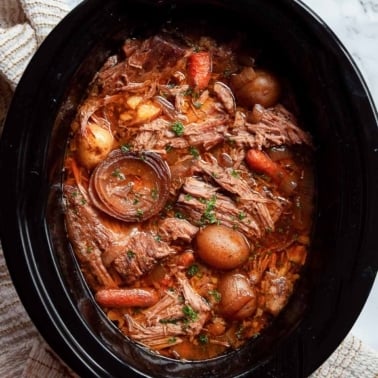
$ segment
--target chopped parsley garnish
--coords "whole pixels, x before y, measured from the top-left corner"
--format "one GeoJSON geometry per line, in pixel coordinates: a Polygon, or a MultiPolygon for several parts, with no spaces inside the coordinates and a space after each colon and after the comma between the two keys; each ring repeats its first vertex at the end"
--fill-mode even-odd
{"type": "Polygon", "coordinates": [[[201,217],[201,224],[213,224],[218,222],[214,210],[215,209],[216,197],[214,194],[210,199],[205,201],[206,206],[204,212],[201,217]]]}
{"type": "Polygon", "coordinates": [[[176,343],[177,340],[176,337],[171,337],[168,339],[168,343],[172,344],[176,343]]]}
{"type": "Polygon", "coordinates": [[[215,172],[211,172],[211,176],[215,179],[219,178],[218,174],[215,172]]]}
{"type": "Polygon", "coordinates": [[[168,153],[172,151],[173,149],[172,145],[168,144],[165,146],[166,153],[167,152],[168,153]]]}
{"type": "Polygon", "coordinates": [[[114,177],[118,178],[120,180],[125,180],[126,177],[125,176],[121,171],[119,168],[116,168],[112,173],[111,175],[114,177]]]}
{"type": "Polygon", "coordinates": [[[240,174],[240,172],[234,169],[232,169],[231,174],[231,176],[236,177],[234,178],[239,178],[240,174]]]}
{"type": "Polygon", "coordinates": [[[241,324],[238,330],[237,330],[235,334],[238,340],[239,340],[243,339],[243,335],[245,331],[245,329],[241,324]]]}
{"type": "Polygon", "coordinates": [[[132,259],[136,256],[135,252],[131,251],[133,250],[128,250],[127,253],[127,257],[130,259],[132,259]]]}
{"type": "Polygon", "coordinates": [[[137,209],[137,212],[136,213],[138,217],[142,217],[144,213],[142,209],[137,209]]]}
{"type": "Polygon", "coordinates": [[[186,319],[189,321],[193,321],[197,320],[198,316],[198,313],[189,305],[184,305],[182,309],[183,314],[184,314],[186,319]]]}
{"type": "Polygon", "coordinates": [[[196,148],[192,146],[190,146],[189,149],[190,154],[195,158],[198,158],[200,154],[197,148],[196,148]]]}
{"type": "Polygon", "coordinates": [[[246,218],[246,214],[245,213],[241,211],[241,212],[238,213],[238,219],[241,220],[245,219],[246,218]]]}
{"type": "Polygon", "coordinates": [[[208,336],[204,334],[200,334],[198,337],[198,339],[199,343],[203,345],[208,344],[209,340],[208,336]]]}
{"type": "Polygon", "coordinates": [[[124,144],[123,146],[122,144],[120,148],[123,153],[127,153],[131,151],[131,145],[129,144],[124,144]]]}
{"type": "Polygon", "coordinates": [[[137,205],[140,201],[139,198],[135,197],[133,201],[133,205],[137,205]]]}
{"type": "Polygon", "coordinates": [[[182,212],[176,211],[175,214],[175,218],[181,219],[185,219],[185,218],[184,214],[180,213],[182,212]]]}
{"type": "Polygon", "coordinates": [[[194,198],[193,197],[192,195],[187,193],[184,197],[186,201],[189,201],[194,198]]]}
{"type": "Polygon", "coordinates": [[[192,265],[188,267],[187,271],[187,275],[191,277],[192,277],[198,274],[200,269],[199,270],[199,266],[196,264],[192,264],[192,265]]]}
{"type": "Polygon", "coordinates": [[[187,88],[189,89],[185,90],[183,94],[185,95],[183,96],[192,96],[193,92],[193,88],[187,88]]]}
{"type": "Polygon", "coordinates": [[[178,136],[182,136],[184,133],[184,125],[179,121],[175,121],[171,126],[171,130],[178,136]]]}
{"type": "Polygon", "coordinates": [[[212,296],[217,303],[219,303],[221,299],[221,293],[219,291],[215,290],[210,290],[209,289],[208,294],[212,296]]]}

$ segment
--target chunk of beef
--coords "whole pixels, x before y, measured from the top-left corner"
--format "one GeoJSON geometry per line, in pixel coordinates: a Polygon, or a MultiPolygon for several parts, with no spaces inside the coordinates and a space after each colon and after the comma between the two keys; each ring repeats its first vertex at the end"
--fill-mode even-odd
{"type": "Polygon", "coordinates": [[[159,234],[164,241],[169,241],[182,240],[186,242],[190,242],[195,236],[199,229],[188,221],[184,219],[174,218],[165,218],[159,222],[158,229],[159,234]]]}
{"type": "Polygon", "coordinates": [[[259,149],[266,148],[273,146],[287,144],[285,145],[301,144],[312,145],[312,141],[310,135],[299,127],[295,118],[290,112],[281,105],[277,105],[271,108],[264,109],[259,104],[254,106],[259,106],[260,120],[256,123],[246,122],[246,131],[244,128],[240,129],[234,128],[233,133],[229,135],[230,140],[240,146],[246,146],[259,149]]]}
{"type": "Polygon", "coordinates": [[[95,81],[97,89],[99,94],[105,93],[106,95],[110,95],[120,90],[120,89],[127,84],[126,64],[124,61],[118,63],[117,58],[110,58],[107,63],[97,75],[95,81]]]}
{"type": "Polygon", "coordinates": [[[81,267],[86,277],[93,285],[93,287],[114,287],[116,286],[105,265],[102,258],[104,253],[116,256],[125,248],[125,240],[127,240],[128,229],[122,229],[118,222],[106,222],[101,213],[92,206],[85,190],[81,186],[64,184],[63,190],[66,206],[65,214],[66,218],[67,232],[81,267]]]}
{"type": "Polygon", "coordinates": [[[182,193],[179,197],[177,202],[181,210],[196,224],[201,225],[211,223],[220,223],[231,228],[237,228],[250,237],[261,236],[262,232],[256,220],[255,216],[239,208],[236,203],[229,198],[221,194],[217,193],[217,188],[196,178],[188,178],[183,187],[186,194],[182,193]]]}
{"type": "Polygon", "coordinates": [[[150,71],[150,70],[174,66],[180,58],[184,56],[187,50],[176,43],[160,36],[153,36],[142,43],[140,47],[131,52],[127,62],[133,67],[150,71]]]}
{"type": "Polygon", "coordinates": [[[158,303],[143,311],[138,321],[127,315],[126,320],[129,334],[135,339],[155,348],[160,349],[173,345],[168,342],[168,338],[177,337],[181,335],[189,335],[193,336],[197,335],[201,332],[210,312],[210,306],[191,286],[189,282],[184,276],[178,279],[178,290],[175,292],[167,292],[158,303]],[[189,308],[191,312],[190,320],[188,322],[186,311],[189,308]]]}
{"type": "Polygon", "coordinates": [[[123,254],[120,255],[114,260],[113,265],[116,270],[124,279],[127,284],[131,284],[137,280],[141,276],[151,270],[158,260],[170,255],[176,254],[176,250],[163,241],[159,240],[149,233],[141,232],[132,235],[129,239],[123,254]]]}
{"type": "Polygon", "coordinates": [[[192,123],[185,125],[185,129],[184,134],[187,139],[188,137],[189,144],[192,146],[196,146],[201,145],[207,150],[211,149],[218,144],[224,141],[224,136],[227,129],[228,119],[227,117],[206,117],[204,121],[192,123]]]}
{"type": "Polygon", "coordinates": [[[222,188],[231,193],[235,194],[239,196],[241,200],[252,201],[265,203],[270,201],[262,194],[252,189],[246,180],[239,176],[235,174],[233,168],[224,168],[219,165],[217,160],[211,155],[205,155],[206,161],[202,159],[197,161],[197,166],[204,172],[215,180],[222,188]]]}

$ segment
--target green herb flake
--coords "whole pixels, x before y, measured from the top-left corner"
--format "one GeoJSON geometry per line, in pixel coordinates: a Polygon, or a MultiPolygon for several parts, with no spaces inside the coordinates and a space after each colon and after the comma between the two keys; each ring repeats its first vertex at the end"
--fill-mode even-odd
{"type": "Polygon", "coordinates": [[[234,169],[232,169],[231,172],[231,176],[235,178],[239,178],[240,176],[240,172],[234,169]]]}
{"type": "Polygon", "coordinates": [[[238,219],[241,220],[245,219],[246,218],[246,214],[245,213],[241,211],[241,212],[238,213],[238,219]]]}
{"type": "Polygon", "coordinates": [[[218,222],[215,212],[214,212],[216,200],[216,196],[214,194],[210,199],[205,201],[206,208],[205,208],[204,212],[201,217],[201,223],[204,224],[214,224],[218,222]]]}
{"type": "Polygon", "coordinates": [[[131,151],[131,145],[129,144],[122,144],[120,148],[123,153],[127,153],[131,151]]]}
{"type": "Polygon", "coordinates": [[[198,158],[200,154],[197,148],[196,148],[192,146],[190,146],[189,149],[190,154],[195,158],[198,158]]]}
{"type": "Polygon", "coordinates": [[[182,213],[178,211],[176,212],[175,213],[175,218],[180,219],[185,219],[184,213],[183,215],[182,213]]]}
{"type": "Polygon", "coordinates": [[[198,265],[196,264],[192,264],[192,265],[188,267],[187,271],[187,275],[191,277],[192,277],[198,274],[200,270],[198,265]]]}
{"type": "Polygon", "coordinates": [[[241,324],[238,330],[237,330],[235,334],[238,340],[239,340],[243,339],[243,335],[245,331],[245,329],[241,324]]]}
{"type": "Polygon", "coordinates": [[[170,337],[169,339],[168,337],[168,342],[169,344],[173,344],[176,343],[177,339],[176,337],[170,337]]]}
{"type": "Polygon", "coordinates": [[[139,218],[143,216],[144,212],[142,209],[137,209],[136,213],[139,218]]]}
{"type": "Polygon", "coordinates": [[[194,198],[193,197],[191,194],[185,194],[184,197],[186,201],[189,201],[194,198]]]}
{"type": "Polygon", "coordinates": [[[118,178],[120,180],[125,180],[126,177],[125,176],[121,171],[119,168],[117,168],[110,174],[114,177],[118,178]]]}
{"type": "Polygon", "coordinates": [[[198,340],[200,344],[204,345],[209,343],[209,339],[207,335],[205,334],[201,334],[198,336],[198,340]]]}
{"type": "Polygon", "coordinates": [[[198,316],[198,313],[189,305],[184,305],[182,309],[183,314],[184,314],[186,319],[190,321],[194,321],[197,320],[198,316]]]}
{"type": "Polygon", "coordinates": [[[209,289],[208,294],[212,296],[217,303],[219,303],[221,300],[221,293],[219,291],[215,290],[210,290],[209,289]]]}
{"type": "Polygon", "coordinates": [[[131,251],[133,250],[128,250],[127,252],[127,256],[130,260],[134,258],[135,258],[136,255],[135,252],[131,251]]]}
{"type": "Polygon", "coordinates": [[[193,88],[190,88],[186,89],[183,93],[184,96],[188,96],[189,97],[193,95],[193,88]]]}
{"type": "Polygon", "coordinates": [[[228,137],[227,136],[226,141],[230,146],[234,146],[236,145],[236,141],[230,137],[228,137]]]}
{"type": "Polygon", "coordinates": [[[171,130],[178,136],[182,136],[184,133],[184,125],[179,121],[175,121],[171,126],[171,130]]]}

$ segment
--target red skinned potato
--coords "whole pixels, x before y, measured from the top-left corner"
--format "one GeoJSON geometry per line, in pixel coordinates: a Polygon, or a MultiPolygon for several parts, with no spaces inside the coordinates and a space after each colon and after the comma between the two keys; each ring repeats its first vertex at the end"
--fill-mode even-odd
{"type": "Polygon", "coordinates": [[[218,290],[221,295],[221,300],[219,304],[219,310],[222,315],[228,318],[235,319],[243,319],[251,315],[256,311],[257,301],[256,296],[252,287],[245,276],[241,274],[233,274],[229,273],[221,278],[218,284],[218,290]]]}
{"type": "Polygon", "coordinates": [[[235,75],[232,79],[233,86],[237,99],[243,105],[251,107],[256,104],[259,104],[266,108],[277,104],[281,93],[281,86],[277,78],[271,73],[265,70],[255,70],[246,68],[239,74],[235,75]]]}
{"type": "Polygon", "coordinates": [[[237,231],[222,225],[210,225],[205,227],[198,232],[196,237],[197,249],[198,254],[203,261],[209,265],[215,268],[228,270],[236,268],[246,262],[249,256],[249,245],[244,235],[237,231]]]}

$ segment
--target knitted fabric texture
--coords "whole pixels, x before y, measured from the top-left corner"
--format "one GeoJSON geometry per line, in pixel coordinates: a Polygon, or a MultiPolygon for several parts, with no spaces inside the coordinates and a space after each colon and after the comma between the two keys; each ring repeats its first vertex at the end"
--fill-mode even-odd
{"type": "MultiPolygon", "coordinates": [[[[79,0],[0,0],[0,125],[2,124],[13,93],[27,65],[41,42],[53,28],[79,0]]],[[[67,367],[43,340],[29,318],[17,295],[8,272],[0,244],[0,377],[5,378],[75,377],[75,373],[67,367]]],[[[316,378],[344,378],[355,377],[378,378],[378,356],[377,352],[368,348],[352,335],[348,335],[344,341],[332,355],[311,377],[316,378]]]]}

